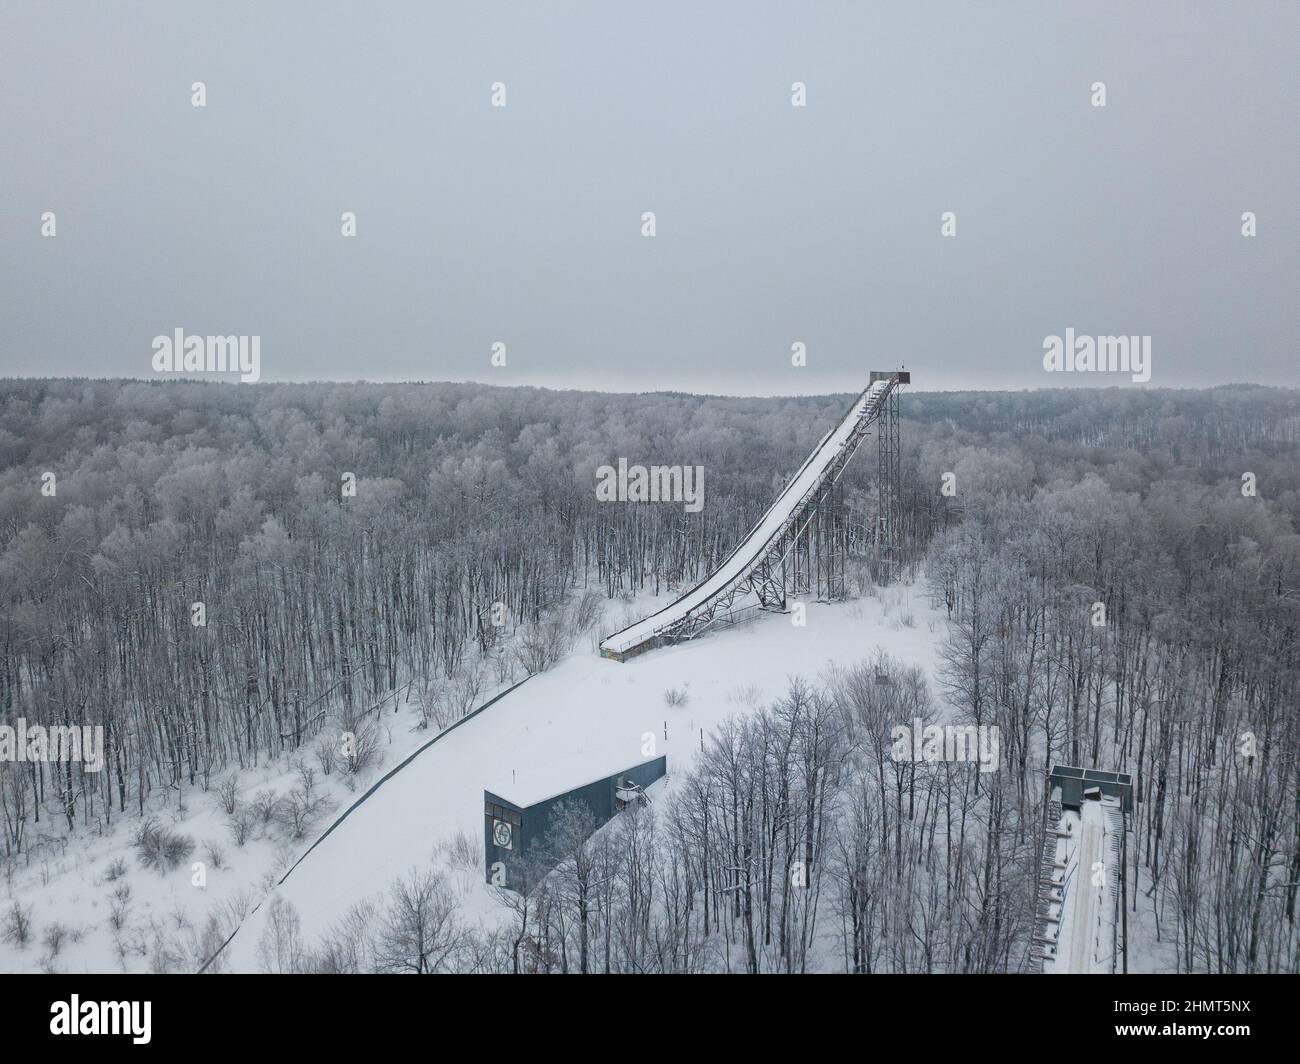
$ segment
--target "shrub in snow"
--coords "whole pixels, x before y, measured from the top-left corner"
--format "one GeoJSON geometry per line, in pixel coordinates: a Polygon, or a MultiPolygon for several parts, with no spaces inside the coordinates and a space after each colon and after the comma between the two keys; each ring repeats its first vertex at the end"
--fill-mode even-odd
{"type": "Polygon", "coordinates": [[[162,931],[157,930],[152,945],[149,951],[149,969],[152,974],[170,974],[179,971],[183,962],[183,953],[180,944],[174,940],[167,937],[162,931]]]}
{"type": "Polygon", "coordinates": [[[342,755],[343,769],[353,777],[361,772],[377,758],[380,747],[378,730],[371,721],[359,720],[346,716],[342,722],[342,732],[353,737],[349,747],[342,755]]]}
{"type": "Polygon", "coordinates": [[[56,922],[48,926],[43,937],[43,943],[49,951],[49,958],[57,957],[69,935],[68,929],[63,925],[56,922]]]}
{"type": "Polygon", "coordinates": [[[295,840],[301,840],[313,827],[325,805],[324,800],[303,788],[294,788],[286,798],[280,801],[276,814],[277,822],[288,837],[295,840]]]}
{"type": "Polygon", "coordinates": [[[121,884],[113,891],[113,899],[110,903],[110,910],[109,921],[111,928],[115,931],[121,931],[126,925],[129,913],[130,887],[126,884],[121,884]]]}
{"type": "Polygon", "coordinates": [[[217,800],[220,808],[227,816],[234,813],[239,803],[238,792],[238,783],[236,775],[232,774],[221,782],[217,791],[217,800]]]}
{"type": "Polygon", "coordinates": [[[515,662],[512,656],[508,654],[505,647],[501,647],[494,651],[490,659],[497,683],[501,685],[513,684],[515,677],[515,662]]]}
{"type": "Polygon", "coordinates": [[[241,804],[228,816],[228,827],[237,846],[243,847],[251,834],[254,823],[252,810],[241,804]]]}
{"type": "Polygon", "coordinates": [[[481,864],[482,859],[481,850],[481,844],[476,847],[474,843],[464,831],[458,831],[449,842],[445,844],[445,850],[448,856],[449,863],[456,867],[471,869],[477,869],[481,864]]]}
{"type": "Polygon", "coordinates": [[[24,909],[15,901],[4,915],[3,929],[0,933],[5,941],[22,950],[31,940],[32,928],[32,908],[24,909]]]}
{"type": "MultiPolygon", "coordinates": [[[[465,716],[479,705],[485,678],[481,661],[466,662],[458,669],[445,691],[445,700],[452,712],[454,720],[465,716]]],[[[443,728],[453,720],[439,720],[438,725],[443,728]]]]}
{"type": "Polygon", "coordinates": [[[262,789],[255,794],[252,804],[252,808],[255,819],[259,822],[264,830],[268,828],[271,823],[276,817],[279,810],[280,800],[271,790],[262,789]]]}
{"type": "Polygon", "coordinates": [[[205,861],[209,867],[215,870],[219,870],[224,867],[225,853],[224,849],[212,840],[208,840],[205,844],[204,849],[204,857],[205,861]]]}
{"type": "Polygon", "coordinates": [[[137,830],[134,843],[137,855],[143,866],[164,873],[176,868],[191,855],[194,849],[193,839],[159,824],[153,818],[149,818],[137,830]]]}
{"type": "Polygon", "coordinates": [[[228,934],[241,924],[252,911],[258,899],[255,890],[250,887],[240,887],[234,891],[221,902],[218,911],[223,930],[228,934]]]}
{"type": "Polygon", "coordinates": [[[684,705],[688,702],[688,694],[684,689],[670,688],[665,693],[664,698],[667,705],[671,707],[678,707],[684,705]]]}
{"type": "Polygon", "coordinates": [[[587,589],[573,608],[572,627],[575,632],[581,633],[590,630],[601,620],[604,612],[603,596],[593,589],[587,589]]]}
{"type": "Polygon", "coordinates": [[[110,883],[114,882],[126,874],[128,867],[125,859],[118,857],[110,861],[105,869],[104,876],[104,881],[110,883]]]}
{"type": "Polygon", "coordinates": [[[315,755],[325,775],[330,775],[334,769],[338,752],[338,741],[334,736],[327,734],[319,737],[315,746],[315,755]]]}
{"type": "Polygon", "coordinates": [[[434,726],[441,728],[442,705],[443,699],[441,686],[435,681],[426,677],[413,685],[414,692],[412,700],[419,710],[421,718],[421,728],[427,728],[434,726]]]}
{"type": "Polygon", "coordinates": [[[516,656],[519,663],[529,675],[546,671],[559,661],[567,652],[570,646],[569,619],[564,611],[556,610],[539,622],[530,623],[523,628],[516,651],[516,656]]]}

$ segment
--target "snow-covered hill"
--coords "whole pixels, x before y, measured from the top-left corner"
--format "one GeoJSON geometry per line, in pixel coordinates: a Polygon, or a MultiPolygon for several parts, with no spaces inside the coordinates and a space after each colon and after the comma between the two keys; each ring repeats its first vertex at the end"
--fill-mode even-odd
{"type": "MultiPolygon", "coordinates": [[[[832,663],[859,662],[881,649],[932,674],[941,622],[918,591],[902,587],[883,591],[883,598],[808,607],[806,627],[795,627],[788,616],[760,615],[752,623],[650,653],[622,665],[579,650],[549,672],[535,676],[478,716],[455,729],[382,785],[295,868],[275,893],[296,909],[304,942],[315,942],[359,900],[380,894],[412,867],[434,863],[455,882],[465,918],[486,924],[503,919],[504,912],[483,880],[483,790],[544,795],[571,788],[643,760],[644,736],[655,736],[655,753],[668,755],[670,778],[655,788],[657,800],[671,799],[674,784],[700,750],[700,730],[707,734],[728,715],[746,712],[783,694],[792,675],[815,678],[832,663]],[[447,843],[463,834],[477,860],[456,864],[447,843]],[[684,704],[670,707],[664,696],[670,689],[687,694],[684,704]]],[[[245,921],[226,949],[226,970],[257,971],[257,948],[270,908],[265,904],[245,921]]]]}

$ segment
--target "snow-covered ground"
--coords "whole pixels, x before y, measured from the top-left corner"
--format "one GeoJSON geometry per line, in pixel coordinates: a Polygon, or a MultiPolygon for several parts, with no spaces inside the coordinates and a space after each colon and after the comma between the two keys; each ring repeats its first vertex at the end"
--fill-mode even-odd
{"type": "MultiPolygon", "coordinates": [[[[210,790],[155,791],[145,812],[195,842],[194,854],[165,875],[141,867],[130,841],[141,822],[134,804],[103,833],[85,830],[55,842],[59,824],[47,829],[53,841],[13,867],[9,881],[0,881],[0,909],[31,908],[33,939],[21,950],[0,938],[0,972],[193,970],[206,954],[202,934],[210,913],[244,924],[228,948],[228,968],[257,971],[256,949],[269,893],[291,867],[294,871],[277,891],[298,908],[304,941],[311,944],[356,901],[382,892],[413,866],[434,864],[449,875],[467,918],[487,924],[505,917],[483,880],[482,797],[485,789],[513,795],[556,792],[642,761],[644,735],[653,734],[656,754],[668,754],[670,776],[679,777],[700,749],[700,738],[730,714],[749,712],[784,693],[790,676],[816,677],[832,662],[857,662],[882,649],[932,674],[944,625],[919,587],[895,586],[853,603],[808,605],[806,627],[794,627],[787,616],[760,614],[747,623],[622,664],[600,658],[590,637],[581,639],[566,659],[450,731],[388,780],[318,844],[312,845],[376,782],[431,740],[415,706],[401,702],[381,714],[381,758],[357,781],[316,769],[316,787],[331,807],[311,834],[288,844],[280,832],[255,829],[244,846],[236,846],[216,795],[217,775],[210,790]],[[664,699],[669,688],[685,692],[686,702],[673,707],[664,699]],[[447,846],[459,838],[469,844],[470,861],[447,846]],[[193,862],[204,864],[204,883],[196,884],[193,862]],[[221,851],[220,867],[207,856],[208,844],[221,851]],[[44,940],[53,927],[57,950],[44,940]]],[[[293,761],[316,765],[309,747],[235,776],[245,804],[262,791],[283,796],[302,783],[293,761]]],[[[665,595],[608,607],[606,625],[621,611],[644,615],[672,599],[665,595]]],[[[672,777],[654,788],[656,798],[673,790],[672,777]]]]}
{"type": "MultiPolygon", "coordinates": [[[[156,792],[147,813],[196,841],[195,853],[171,873],[142,869],[130,842],[140,817],[115,815],[109,832],[79,831],[63,844],[46,846],[0,884],[0,909],[16,903],[32,909],[33,941],[22,951],[0,939],[0,972],[193,970],[212,950],[202,935],[210,914],[219,912],[225,926],[241,925],[222,955],[225,970],[258,971],[257,950],[273,893],[295,906],[304,944],[313,947],[356,902],[377,897],[412,868],[433,866],[444,873],[459,898],[462,919],[487,927],[509,918],[483,877],[483,791],[531,799],[575,787],[645,760],[648,737],[668,759],[669,777],[651,789],[656,802],[670,801],[708,733],[729,715],[749,713],[783,695],[794,675],[816,680],[832,664],[858,663],[882,650],[902,662],[920,666],[933,682],[946,622],[918,587],[898,585],[851,603],[807,605],[807,626],[797,627],[790,616],[756,613],[747,623],[619,663],[599,657],[592,637],[584,637],[554,669],[528,680],[418,753],[432,739],[414,706],[403,703],[382,713],[381,757],[366,776],[348,783],[337,771],[315,782],[332,806],[311,834],[290,845],[275,831],[256,830],[243,847],[234,844],[214,789],[156,792]],[[369,787],[408,760],[354,809],[369,787]],[[194,860],[205,863],[205,883],[195,883],[194,860]],[[206,853],[208,842],[222,851],[219,866],[206,853]],[[45,940],[51,928],[61,929],[56,949],[45,940]]],[[[1130,971],[1168,970],[1171,944],[1156,944],[1154,915],[1143,891],[1138,913],[1130,915],[1130,971]]],[[[293,760],[315,761],[308,750],[236,775],[241,798],[251,804],[259,791],[283,795],[302,782],[293,760]]],[[[1064,901],[1089,907],[1083,914],[1065,914],[1063,947],[1074,953],[1072,926],[1092,926],[1097,915],[1077,892],[1064,901]]],[[[1062,849],[1086,884],[1093,860],[1062,849]]],[[[642,616],[670,598],[642,598],[627,608],[642,616]]]]}
{"type": "Polygon", "coordinates": [[[141,867],[131,840],[142,821],[134,799],[123,815],[115,809],[108,831],[82,827],[70,836],[59,835],[62,822],[42,828],[48,841],[44,846],[33,845],[36,833],[29,830],[27,855],[10,866],[11,877],[0,883],[0,912],[16,905],[31,911],[32,941],[22,950],[0,937],[0,972],[136,972],[193,970],[207,951],[201,936],[210,913],[229,923],[248,913],[326,827],[381,775],[429,740],[430,732],[419,727],[420,715],[415,706],[400,702],[395,713],[390,706],[379,719],[380,753],[369,772],[352,780],[339,772],[323,775],[310,747],[243,772],[230,768],[213,777],[211,789],[155,790],[145,805],[145,817],[194,841],[194,850],[178,867],[164,874],[141,867]],[[235,844],[217,793],[218,781],[234,775],[242,802],[251,806],[259,795],[283,797],[302,784],[298,762],[315,771],[315,790],[325,802],[317,824],[301,841],[287,841],[280,829],[255,824],[243,846],[235,844]]]}
{"type": "MultiPolygon", "coordinates": [[[[622,665],[581,649],[550,671],[532,678],[478,716],[450,732],[382,786],[311,852],[277,890],[296,909],[304,942],[315,943],[359,900],[380,894],[413,866],[437,865],[453,879],[466,918],[488,924],[506,917],[483,876],[483,790],[507,794],[553,794],[643,761],[647,737],[654,739],[654,755],[667,754],[670,778],[655,789],[658,800],[671,799],[674,786],[699,751],[701,730],[707,734],[729,715],[747,712],[784,694],[791,676],[817,677],[832,663],[858,662],[879,649],[933,673],[941,622],[918,591],[900,587],[882,591],[883,598],[808,607],[806,627],[793,627],[789,616],[763,615],[746,625],[717,632],[683,645],[659,649],[622,665]],[[463,834],[477,861],[456,864],[444,844],[463,834]],[[670,707],[664,696],[670,689],[686,693],[685,703],[670,707]]],[[[236,934],[225,952],[228,970],[257,971],[257,948],[269,909],[264,904],[236,934]]]]}

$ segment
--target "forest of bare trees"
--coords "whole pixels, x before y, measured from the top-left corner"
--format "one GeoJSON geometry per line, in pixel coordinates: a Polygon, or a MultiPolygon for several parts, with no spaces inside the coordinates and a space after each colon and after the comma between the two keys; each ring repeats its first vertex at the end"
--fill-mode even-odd
{"type": "MultiPolygon", "coordinates": [[[[779,455],[764,455],[761,474],[749,473],[738,434],[722,424],[676,436],[698,401],[659,397],[650,400],[464,386],[276,386],[255,392],[192,384],[10,382],[0,419],[0,521],[3,525],[0,702],[5,715],[43,724],[77,720],[104,727],[109,761],[96,777],[70,765],[55,779],[43,765],[0,766],[5,853],[21,853],[28,835],[51,818],[82,827],[142,805],[156,788],[208,787],[214,775],[301,747],[322,730],[355,731],[398,690],[415,686],[441,724],[472,707],[478,669],[535,668],[548,657],[528,631],[577,584],[616,593],[692,578],[708,568],[763,503],[777,473],[817,434],[819,417],[801,425],[779,455]],[[595,467],[619,453],[685,451],[707,463],[716,476],[706,514],[596,505],[589,486],[595,467]],[[500,634],[524,628],[523,653],[515,663],[493,658],[500,634]],[[492,607],[499,602],[506,625],[493,625],[492,607]],[[344,476],[355,477],[356,495],[344,495],[344,476]],[[42,494],[45,473],[53,473],[53,494],[42,494]]],[[[725,412],[739,425],[744,403],[725,412]]],[[[804,404],[824,415],[837,404],[804,404]]]]}
{"type": "MultiPolygon", "coordinates": [[[[1017,971],[1027,966],[1046,772],[1057,761],[1133,772],[1137,792],[1128,908],[1152,913],[1183,971],[1297,971],[1296,892],[1300,877],[1300,648],[1300,394],[1237,386],[1198,392],[1096,390],[913,395],[903,401],[905,560],[949,618],[938,688],[903,663],[870,657],[794,681],[781,699],[739,715],[711,737],[678,802],[625,816],[589,841],[577,813],[557,870],[526,897],[506,899],[512,928],[487,938],[462,926],[437,874],[418,870],[324,943],[296,942],[292,912],[277,912],[265,966],[325,970],[801,971],[829,955],[846,971],[1017,971]],[[966,765],[898,763],[889,757],[888,726],[921,716],[999,728],[1001,771],[982,775],[966,765]]],[[[549,665],[547,619],[583,588],[611,597],[678,586],[709,571],[744,532],[844,405],[841,397],[768,400],[606,395],[464,385],[222,385],[72,381],[7,381],[0,396],[0,720],[103,726],[106,768],[0,762],[3,860],[22,861],[33,845],[145,814],[154,792],[215,789],[223,775],[364,727],[402,694],[418,693],[437,728],[473,707],[477,673],[501,679],[549,665]],[[704,465],[707,505],[696,515],[671,506],[596,505],[593,470],[618,456],[704,465]]],[[[872,463],[855,463],[848,482],[860,589],[871,581],[872,463]]]]}

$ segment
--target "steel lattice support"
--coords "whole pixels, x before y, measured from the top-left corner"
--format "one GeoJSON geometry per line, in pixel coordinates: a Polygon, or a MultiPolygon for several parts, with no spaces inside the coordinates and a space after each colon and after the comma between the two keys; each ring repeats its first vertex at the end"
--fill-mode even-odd
{"type": "Polygon", "coordinates": [[[877,487],[878,504],[877,559],[881,578],[892,579],[898,575],[902,560],[901,452],[899,428],[899,389],[892,389],[885,399],[877,424],[878,454],[877,487]]]}
{"type": "MultiPolygon", "coordinates": [[[[620,661],[658,645],[689,639],[717,625],[738,620],[737,597],[752,593],[760,609],[785,612],[789,596],[814,595],[821,601],[842,598],[846,592],[846,566],[849,550],[849,525],[841,476],[863,439],[877,426],[879,449],[878,487],[880,508],[875,540],[879,559],[887,559],[887,571],[894,572],[901,558],[901,522],[898,388],[910,382],[910,373],[901,370],[871,373],[871,385],[809,459],[812,463],[837,430],[832,458],[821,466],[815,482],[784,512],[780,529],[753,549],[746,547],[753,534],[735,548],[733,554],[749,549],[744,566],[735,566],[735,575],[717,581],[719,570],[660,612],[604,639],[601,653],[620,661]],[[700,588],[716,583],[716,589],[701,597],[700,588]],[[621,643],[618,638],[632,632],[637,634],[621,643]],[[697,600],[679,609],[691,597],[697,600]]],[[[780,496],[768,515],[782,503],[780,496]]]]}
{"type": "Polygon", "coordinates": [[[847,550],[847,515],[845,511],[842,481],[837,479],[824,484],[818,495],[810,528],[812,544],[815,585],[804,589],[809,593],[815,592],[818,601],[828,601],[842,598],[845,592],[845,573],[847,550]]]}

